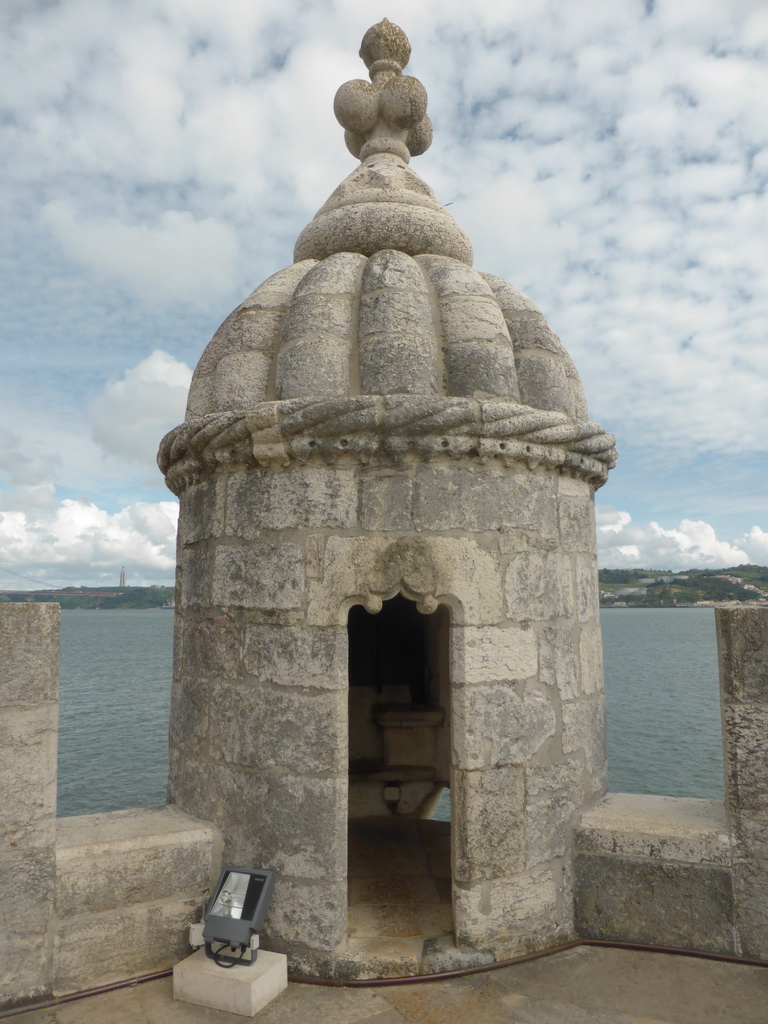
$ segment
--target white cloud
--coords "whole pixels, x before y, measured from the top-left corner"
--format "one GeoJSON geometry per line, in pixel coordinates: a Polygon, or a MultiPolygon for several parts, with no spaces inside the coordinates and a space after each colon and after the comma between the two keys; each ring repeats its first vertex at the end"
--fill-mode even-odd
{"type": "Polygon", "coordinates": [[[0,577],[4,586],[13,585],[11,576],[3,577],[3,568],[62,585],[97,585],[106,581],[116,581],[122,564],[132,579],[149,583],[173,581],[175,562],[175,540],[178,506],[173,500],[155,503],[137,502],[111,515],[91,502],[65,499],[47,514],[32,516],[22,511],[0,512],[0,577]]]}
{"type": "Polygon", "coordinates": [[[229,225],[210,217],[197,219],[189,212],[172,210],[161,213],[156,223],[126,223],[111,217],[79,216],[71,202],[61,199],[45,204],[41,216],[66,254],[99,277],[115,281],[141,298],[152,302],[173,305],[180,302],[209,304],[211,296],[228,291],[237,265],[238,242],[229,225]]]}
{"type": "MultiPolygon", "coordinates": [[[[345,79],[366,74],[357,54],[361,34],[384,13],[372,0],[163,0],[70,0],[65,4],[27,4],[7,3],[0,26],[0,61],[13,85],[0,100],[0,145],[6,159],[0,190],[1,343],[15,354],[2,365],[0,389],[27,418],[24,457],[17,445],[6,458],[4,507],[29,516],[57,507],[54,486],[88,494],[101,508],[129,505],[131,495],[113,496],[119,472],[137,474],[137,458],[152,461],[160,435],[183,417],[182,385],[170,365],[146,361],[147,337],[179,365],[195,363],[219,320],[259,282],[289,262],[296,233],[353,166],[331,111],[333,93],[345,79]],[[88,437],[87,411],[106,459],[88,437]]],[[[683,465],[713,454],[763,453],[768,430],[766,321],[768,317],[768,127],[762,101],[768,82],[768,14],[763,0],[669,0],[564,4],[559,0],[391,1],[386,15],[406,28],[414,47],[410,71],[426,83],[436,131],[433,148],[414,165],[471,235],[479,268],[507,277],[530,294],[562,337],[584,380],[593,416],[618,435],[620,446],[683,465]]],[[[711,524],[715,536],[682,521],[694,517],[681,498],[677,514],[663,525],[638,527],[619,512],[600,535],[612,558],[645,560],[647,554],[710,558],[763,550],[766,523],[726,542],[707,505],[697,501],[695,516],[711,524]]],[[[647,495],[658,485],[648,474],[642,485],[647,495]]]]}
{"type": "Polygon", "coordinates": [[[753,526],[748,532],[744,534],[740,540],[741,544],[748,553],[750,563],[764,565],[768,564],[768,532],[764,531],[758,526],[753,526]]]}
{"type": "Polygon", "coordinates": [[[0,427],[0,474],[7,476],[11,484],[27,488],[32,488],[44,485],[50,480],[53,472],[53,467],[50,460],[38,455],[30,456],[22,448],[20,439],[16,433],[0,427]]]}
{"type": "Polygon", "coordinates": [[[159,441],[166,432],[184,419],[185,407],[191,376],[191,369],[162,350],[157,350],[134,367],[126,370],[122,378],[108,383],[99,397],[95,399],[91,407],[93,437],[109,454],[143,460],[154,460],[159,441]]]}
{"type": "Polygon", "coordinates": [[[701,567],[723,568],[745,563],[764,564],[768,563],[768,534],[756,525],[742,536],[730,541],[719,539],[713,526],[703,521],[682,520],[676,528],[666,528],[654,521],[644,525],[634,524],[630,513],[603,506],[597,506],[598,559],[602,567],[626,567],[674,569],[701,567]]]}

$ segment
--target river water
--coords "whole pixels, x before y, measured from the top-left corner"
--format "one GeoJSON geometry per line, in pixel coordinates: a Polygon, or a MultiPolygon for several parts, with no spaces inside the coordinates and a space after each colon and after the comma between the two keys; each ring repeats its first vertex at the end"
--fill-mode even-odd
{"type": "MultiPolygon", "coordinates": [[[[167,733],[172,654],[173,613],[159,610],[121,611],[62,611],[61,637],[58,815],[65,816],[164,803],[167,772],[167,733]]],[[[722,798],[722,757],[713,609],[614,609],[601,612],[605,668],[610,787],[611,791],[722,798]]]]}

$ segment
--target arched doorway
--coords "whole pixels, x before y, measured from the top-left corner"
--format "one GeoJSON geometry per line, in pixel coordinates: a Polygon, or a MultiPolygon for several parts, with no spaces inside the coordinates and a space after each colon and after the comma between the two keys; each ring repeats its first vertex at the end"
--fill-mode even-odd
{"type": "Polygon", "coordinates": [[[381,953],[421,965],[430,943],[452,935],[451,884],[451,829],[446,798],[450,781],[451,753],[449,651],[450,611],[443,605],[430,614],[422,614],[413,601],[399,595],[383,603],[381,611],[373,615],[359,605],[351,607],[348,618],[349,648],[349,946],[363,950],[374,944],[381,953]]]}

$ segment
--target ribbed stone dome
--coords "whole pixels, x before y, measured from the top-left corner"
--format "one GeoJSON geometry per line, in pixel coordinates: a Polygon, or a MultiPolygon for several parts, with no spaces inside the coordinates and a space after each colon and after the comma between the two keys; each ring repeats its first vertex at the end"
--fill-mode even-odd
{"type": "Polygon", "coordinates": [[[599,486],[615,461],[614,439],[589,420],[583,391],[573,363],[535,306],[511,284],[472,268],[472,249],[468,237],[408,163],[429,146],[432,134],[425,89],[417,79],[401,74],[411,49],[403,31],[385,20],[367,32],[361,51],[372,81],[349,81],[340,87],[333,105],[348,147],[362,162],[332,194],[297,239],[294,263],[264,282],[224,321],[205,351],[194,373],[185,422],[164,438],[158,458],[170,488],[178,493],[223,465],[277,465],[319,457],[331,460],[343,453],[365,460],[402,458],[407,451],[431,460],[437,455],[540,462],[582,475],[599,486]]]}
{"type": "Polygon", "coordinates": [[[573,363],[537,308],[515,287],[489,274],[483,274],[448,256],[410,255],[387,249],[370,257],[348,252],[336,253],[320,261],[304,260],[277,273],[254,291],[222,324],[204,353],[195,372],[189,396],[187,419],[251,409],[264,402],[292,399],[399,395],[510,400],[536,409],[556,411],[580,422],[587,418],[586,401],[573,363]]]}

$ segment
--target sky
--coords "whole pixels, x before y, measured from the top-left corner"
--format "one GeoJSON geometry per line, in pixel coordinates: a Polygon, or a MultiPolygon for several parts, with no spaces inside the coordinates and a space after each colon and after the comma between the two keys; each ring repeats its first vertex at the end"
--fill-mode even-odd
{"type": "Polygon", "coordinates": [[[116,585],[123,564],[130,584],[173,582],[177,504],[154,463],[159,439],[182,420],[191,371],[218,325],[262,280],[291,262],[295,237],[354,165],[332,112],[333,93],[346,80],[366,76],[357,52],[365,29],[385,16],[405,29],[414,50],[408,70],[427,86],[435,142],[413,165],[473,240],[476,268],[504,277],[530,296],[562,339],[582,376],[592,417],[617,436],[620,462],[596,497],[600,565],[679,569],[768,562],[768,344],[768,117],[768,7],[763,0],[472,0],[115,0],[3,0],[0,20],[0,590],[31,579],[62,585],[116,585]]]}

